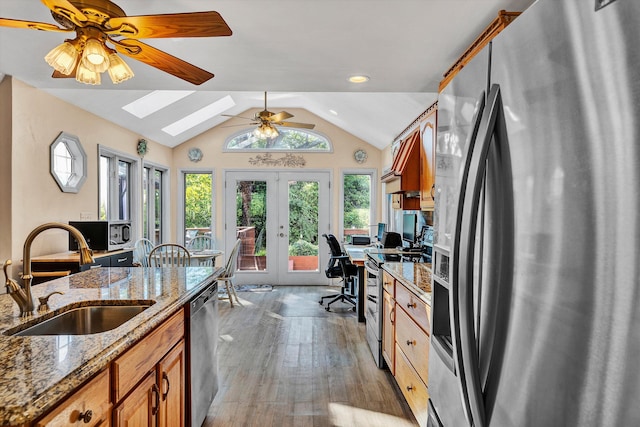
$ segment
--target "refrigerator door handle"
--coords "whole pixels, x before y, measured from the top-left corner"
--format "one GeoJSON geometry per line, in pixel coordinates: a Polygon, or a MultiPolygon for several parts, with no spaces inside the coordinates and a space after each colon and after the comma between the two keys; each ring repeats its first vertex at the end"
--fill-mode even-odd
{"type": "MultiPolygon", "coordinates": [[[[472,120],[473,126],[470,132],[463,157],[464,163],[461,168],[460,184],[453,242],[453,266],[459,265],[460,246],[463,233],[461,225],[463,216],[466,211],[465,204],[470,169],[474,151],[475,144],[478,138],[478,134],[484,115],[486,98],[484,90],[479,97],[475,115],[472,120]]],[[[466,372],[461,345],[461,317],[459,299],[460,289],[457,270],[455,267],[452,272],[451,289],[451,298],[449,299],[451,338],[453,346],[453,365],[458,378],[464,412],[470,424],[474,425],[472,417],[468,392],[465,378],[466,372]]]]}
{"type": "MultiPolygon", "coordinates": [[[[493,84],[487,100],[487,105],[482,116],[478,138],[471,155],[469,167],[469,189],[465,188],[462,217],[460,219],[460,242],[454,270],[454,277],[457,282],[455,300],[458,307],[457,354],[460,384],[463,396],[466,400],[468,420],[473,427],[484,427],[486,423],[485,403],[481,380],[478,341],[476,334],[474,312],[474,276],[475,240],[477,229],[477,217],[487,169],[487,161],[492,143],[496,144],[501,157],[495,159],[499,166],[507,169],[503,174],[510,173],[510,164],[508,158],[508,146],[500,86],[493,84]]],[[[496,242],[504,250],[509,250],[512,236],[508,233],[512,223],[508,212],[513,206],[511,189],[505,187],[500,192],[498,215],[508,230],[495,236],[496,242]]],[[[501,286],[499,278],[490,286],[501,286]]],[[[506,263],[499,268],[508,270],[510,266],[506,263]]]]}

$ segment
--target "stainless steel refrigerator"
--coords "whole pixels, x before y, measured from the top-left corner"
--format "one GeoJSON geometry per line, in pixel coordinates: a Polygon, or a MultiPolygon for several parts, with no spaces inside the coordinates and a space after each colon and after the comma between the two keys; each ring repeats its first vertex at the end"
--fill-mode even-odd
{"type": "Polygon", "coordinates": [[[429,426],[459,427],[464,426],[640,426],[640,195],[640,41],[640,0],[538,0],[468,64],[442,92],[438,101],[432,328],[429,362],[429,426]]]}

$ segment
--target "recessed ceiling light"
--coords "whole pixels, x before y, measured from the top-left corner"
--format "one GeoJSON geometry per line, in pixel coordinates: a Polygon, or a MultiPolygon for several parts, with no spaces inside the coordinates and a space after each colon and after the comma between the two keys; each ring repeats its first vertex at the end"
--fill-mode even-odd
{"type": "Polygon", "coordinates": [[[161,90],[156,90],[122,107],[124,110],[141,119],[177,101],[195,92],[196,91],[183,91],[161,90]]]}
{"type": "Polygon", "coordinates": [[[330,109],[329,112],[334,115],[337,116],[338,114],[338,112],[332,109],[330,109]]]}
{"type": "Polygon", "coordinates": [[[363,75],[352,75],[354,76],[350,76],[348,80],[353,83],[363,83],[368,81],[371,79],[367,76],[363,75]]]}
{"type": "Polygon", "coordinates": [[[176,136],[217,115],[218,115],[236,105],[232,98],[229,95],[213,103],[208,105],[193,113],[163,128],[161,130],[172,136],[176,136]]]}

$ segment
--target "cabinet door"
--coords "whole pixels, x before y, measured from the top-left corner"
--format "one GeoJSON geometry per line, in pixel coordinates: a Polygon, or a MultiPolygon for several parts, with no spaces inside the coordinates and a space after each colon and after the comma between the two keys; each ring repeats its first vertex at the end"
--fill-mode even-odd
{"type": "Polygon", "coordinates": [[[156,383],[156,371],[152,369],[144,378],[140,384],[132,391],[130,395],[117,406],[114,411],[114,427],[155,427],[157,424],[157,415],[160,403],[160,391],[156,383]]]}
{"type": "Polygon", "coordinates": [[[159,419],[158,427],[183,427],[185,419],[185,350],[184,341],[182,341],[164,357],[158,365],[157,373],[158,373],[157,383],[161,393],[159,419]]]}
{"type": "Polygon", "coordinates": [[[421,163],[420,164],[420,209],[425,210],[434,210],[434,202],[435,178],[435,155],[436,133],[436,109],[431,114],[427,115],[421,124],[422,139],[422,146],[420,152],[421,163]]]}
{"type": "Polygon", "coordinates": [[[395,374],[395,344],[395,300],[385,291],[383,294],[383,339],[383,351],[382,349],[383,356],[387,363],[392,374],[395,374]]]}

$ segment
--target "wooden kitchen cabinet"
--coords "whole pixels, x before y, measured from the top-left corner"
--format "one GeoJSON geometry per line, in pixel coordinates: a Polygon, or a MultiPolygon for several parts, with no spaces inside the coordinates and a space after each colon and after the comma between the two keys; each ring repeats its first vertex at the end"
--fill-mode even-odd
{"type": "Polygon", "coordinates": [[[139,427],[152,427],[156,425],[155,419],[159,406],[159,399],[160,393],[156,383],[156,378],[155,371],[150,371],[143,379],[127,398],[122,401],[114,410],[114,426],[139,427]]]}
{"type": "Polygon", "coordinates": [[[109,369],[105,369],[81,388],[59,405],[51,412],[34,424],[35,427],[56,426],[76,426],[99,427],[109,427],[111,424],[111,409],[109,379],[109,369]]]}
{"type": "Polygon", "coordinates": [[[385,291],[383,294],[383,323],[382,342],[383,340],[382,353],[384,358],[392,374],[395,374],[395,324],[395,299],[390,294],[385,291]]]}
{"type": "Polygon", "coordinates": [[[421,139],[420,162],[420,209],[430,211],[434,210],[435,206],[434,200],[435,192],[435,154],[436,140],[437,118],[437,102],[430,106],[420,124],[421,139]]]}
{"type": "Polygon", "coordinates": [[[114,410],[114,427],[150,426],[169,427],[183,427],[185,418],[185,377],[184,310],[180,310],[169,319],[112,363],[114,396],[116,406],[114,410]]]}
{"type": "Polygon", "coordinates": [[[185,348],[184,341],[182,341],[162,359],[158,365],[156,381],[160,389],[160,394],[159,427],[183,427],[185,419],[185,397],[186,393],[185,384],[185,348]]]}

